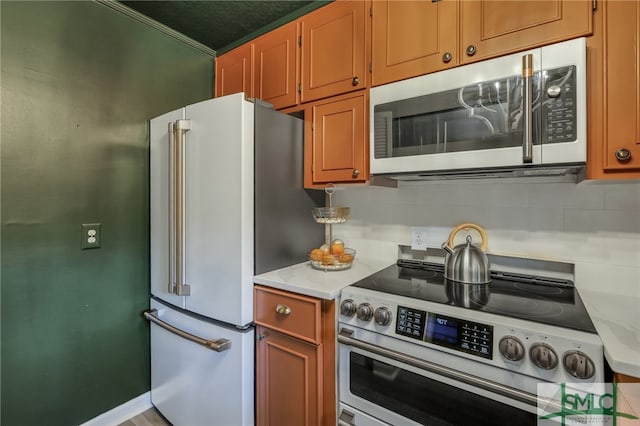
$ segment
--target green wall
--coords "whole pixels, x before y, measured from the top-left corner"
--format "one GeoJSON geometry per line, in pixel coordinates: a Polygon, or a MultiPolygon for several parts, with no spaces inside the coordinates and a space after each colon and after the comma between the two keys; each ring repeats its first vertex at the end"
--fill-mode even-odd
{"type": "Polygon", "coordinates": [[[148,119],[179,106],[211,97],[213,89],[213,63],[212,58],[118,12],[94,2],[0,2],[1,26],[1,235],[1,425],[78,425],[149,390],[149,330],[140,313],[149,305],[148,119]],[[102,249],[80,250],[80,224],[102,222],[102,249]]]}

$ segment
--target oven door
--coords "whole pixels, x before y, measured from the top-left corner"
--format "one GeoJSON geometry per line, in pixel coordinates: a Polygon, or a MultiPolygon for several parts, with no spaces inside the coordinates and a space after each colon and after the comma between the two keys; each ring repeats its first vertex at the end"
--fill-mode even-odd
{"type": "Polygon", "coordinates": [[[354,408],[356,412],[366,413],[384,422],[394,425],[535,425],[537,420],[536,411],[537,396],[432,362],[426,357],[418,357],[401,347],[404,342],[357,328],[341,328],[339,335],[339,392],[340,402],[354,408]],[[402,345],[397,349],[392,349],[395,343],[402,345]]]}

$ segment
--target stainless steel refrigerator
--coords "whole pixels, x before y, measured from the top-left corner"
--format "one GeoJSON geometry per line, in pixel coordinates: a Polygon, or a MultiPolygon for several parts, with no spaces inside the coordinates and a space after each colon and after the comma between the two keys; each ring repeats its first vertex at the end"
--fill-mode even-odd
{"type": "Polygon", "coordinates": [[[151,293],[150,308],[145,314],[151,323],[151,401],[174,426],[234,426],[254,424],[254,370],[253,275],[304,261],[308,248],[317,246],[323,240],[323,229],[314,222],[310,209],[324,204],[323,192],[303,190],[303,123],[301,119],[277,112],[262,104],[246,100],[243,94],[235,94],[194,104],[152,119],[150,123],[150,159],[151,293]]]}

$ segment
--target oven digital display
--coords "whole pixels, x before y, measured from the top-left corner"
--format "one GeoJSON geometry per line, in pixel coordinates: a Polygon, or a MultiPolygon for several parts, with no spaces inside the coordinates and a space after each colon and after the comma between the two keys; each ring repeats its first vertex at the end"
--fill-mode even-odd
{"type": "Polygon", "coordinates": [[[425,338],[424,341],[435,343],[441,343],[447,345],[456,345],[458,342],[458,322],[450,318],[433,314],[428,314],[427,327],[425,338]]]}
{"type": "Polygon", "coordinates": [[[454,318],[406,307],[399,306],[397,314],[396,333],[404,336],[478,356],[483,358],[492,359],[493,337],[493,326],[454,318]]]}

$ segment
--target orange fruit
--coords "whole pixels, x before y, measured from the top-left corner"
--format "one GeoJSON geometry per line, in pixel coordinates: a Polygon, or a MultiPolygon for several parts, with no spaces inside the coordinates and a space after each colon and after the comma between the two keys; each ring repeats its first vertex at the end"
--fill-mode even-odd
{"type": "Polygon", "coordinates": [[[344,252],[344,244],[341,240],[335,239],[331,244],[331,245],[330,249],[332,254],[338,256],[342,255],[344,252]]]}
{"type": "Polygon", "coordinates": [[[332,265],[335,263],[335,259],[334,256],[330,255],[324,255],[322,258],[322,264],[325,265],[332,265]]]}
{"type": "Polygon", "coordinates": [[[316,261],[322,261],[322,258],[324,254],[320,249],[314,249],[310,252],[310,256],[311,260],[316,261]]]}

